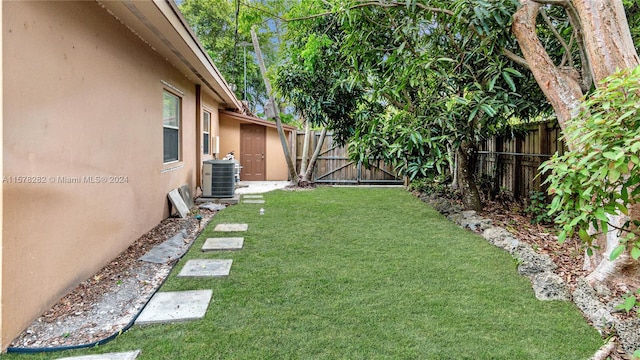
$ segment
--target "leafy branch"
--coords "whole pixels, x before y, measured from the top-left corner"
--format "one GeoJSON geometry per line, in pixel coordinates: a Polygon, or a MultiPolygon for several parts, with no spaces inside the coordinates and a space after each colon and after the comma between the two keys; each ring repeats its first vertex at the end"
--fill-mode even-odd
{"type": "Polygon", "coordinates": [[[555,220],[562,228],[558,239],[562,241],[576,231],[584,243],[590,247],[597,234],[605,234],[611,231],[618,231],[620,236],[620,245],[610,252],[610,259],[614,260],[627,250],[633,259],[640,259],[640,222],[633,218],[630,209],[640,203],[640,93],[640,66],[633,69],[622,70],[607,78],[584,104],[581,114],[570,123],[565,134],[565,140],[579,146],[562,156],[555,155],[540,167],[543,172],[549,171],[550,175],[546,182],[549,186],[549,193],[554,195],[549,213],[556,216],[555,220]],[[620,223],[612,223],[610,218],[624,216],[625,220],[620,223]]]}
{"type": "Polygon", "coordinates": [[[440,13],[452,16],[456,14],[452,11],[447,9],[429,6],[418,2],[411,4],[410,2],[400,3],[396,1],[389,2],[381,1],[358,1],[356,4],[336,10],[331,10],[316,14],[288,19],[281,19],[284,21],[290,22],[307,20],[325,16],[334,15],[339,12],[345,12],[367,7],[377,7],[386,8],[405,7],[414,6],[423,10],[435,13],[440,13]]]}

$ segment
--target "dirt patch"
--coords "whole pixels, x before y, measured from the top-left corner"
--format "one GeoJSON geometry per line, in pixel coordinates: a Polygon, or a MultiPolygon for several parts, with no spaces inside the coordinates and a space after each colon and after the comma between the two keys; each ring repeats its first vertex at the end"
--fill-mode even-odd
{"type": "Polygon", "coordinates": [[[299,191],[312,190],[316,188],[316,184],[311,182],[305,182],[301,181],[296,185],[289,185],[283,188],[282,190],[289,191],[299,191]]]}
{"type": "Polygon", "coordinates": [[[37,319],[11,343],[10,348],[25,349],[70,347],[90,344],[104,340],[128,326],[150,298],[164,281],[177,261],[165,264],[154,264],[137,260],[153,247],[167,240],[182,230],[186,231],[185,244],[192,244],[201,231],[216,213],[201,208],[199,214],[201,218],[192,217],[186,218],[168,218],[137,240],[122,253],[94,275],[80,284],[76,288],[61,299],[37,319]]]}

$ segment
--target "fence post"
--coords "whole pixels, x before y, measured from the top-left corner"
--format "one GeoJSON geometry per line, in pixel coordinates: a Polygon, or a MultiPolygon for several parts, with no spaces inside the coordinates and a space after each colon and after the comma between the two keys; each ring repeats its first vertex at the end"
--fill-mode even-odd
{"type": "MultiPolygon", "coordinates": [[[[517,154],[514,158],[514,170],[515,172],[513,178],[513,192],[514,198],[518,199],[523,195],[522,192],[521,186],[524,187],[521,180],[523,178],[522,173],[523,175],[522,162],[522,157],[517,154]]],[[[516,136],[515,141],[515,153],[520,154],[522,153],[523,141],[522,136],[516,136]]]]}
{"type": "MultiPolygon", "coordinates": [[[[548,124],[547,122],[543,122],[538,125],[539,139],[537,152],[540,154],[551,154],[550,145],[550,137],[548,124]]],[[[542,185],[541,176],[537,176],[534,181],[534,188],[538,191],[542,191],[542,185]]],[[[542,157],[539,157],[538,165],[538,169],[544,160],[542,157]]]]}
{"type": "Polygon", "coordinates": [[[494,147],[495,154],[495,171],[494,176],[495,182],[494,186],[492,196],[497,195],[501,189],[504,176],[504,171],[505,171],[503,162],[501,161],[503,157],[500,153],[504,151],[504,138],[501,136],[495,136],[495,149],[494,147]]]}

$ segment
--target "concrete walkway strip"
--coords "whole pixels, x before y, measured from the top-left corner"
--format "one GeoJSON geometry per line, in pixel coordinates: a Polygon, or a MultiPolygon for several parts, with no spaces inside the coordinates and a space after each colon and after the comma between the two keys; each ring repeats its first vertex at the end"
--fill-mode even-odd
{"type": "Polygon", "coordinates": [[[159,292],[154,295],[142,312],[135,321],[135,325],[142,325],[179,322],[199,319],[203,318],[205,314],[212,297],[212,290],[193,290],[189,291],[165,292],[159,292]]]}
{"type": "Polygon", "coordinates": [[[243,203],[248,204],[264,204],[265,202],[265,200],[254,199],[251,199],[247,200],[243,200],[243,203]]]}
{"type": "Polygon", "coordinates": [[[186,263],[178,275],[178,277],[221,277],[228,276],[232,265],[232,259],[191,259],[186,263]]]}
{"type": "Polygon", "coordinates": [[[247,231],[248,229],[248,224],[218,224],[214,229],[214,231],[223,232],[234,232],[247,231]]]}
{"type": "Polygon", "coordinates": [[[135,350],[135,351],[116,353],[108,353],[104,354],[90,355],[71,357],[58,358],[58,360],[132,360],[136,359],[139,354],[140,354],[141,350],[135,350]]]}
{"type": "Polygon", "coordinates": [[[263,195],[251,194],[246,194],[248,195],[243,195],[243,199],[263,199],[263,195]]]}
{"type": "Polygon", "coordinates": [[[201,249],[203,251],[214,251],[235,250],[239,250],[243,248],[244,237],[228,237],[226,238],[207,238],[201,249]]]}

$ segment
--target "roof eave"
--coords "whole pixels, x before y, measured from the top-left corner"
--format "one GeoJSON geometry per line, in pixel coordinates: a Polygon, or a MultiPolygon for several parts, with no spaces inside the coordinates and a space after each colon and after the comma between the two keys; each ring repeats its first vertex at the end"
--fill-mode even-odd
{"type": "Polygon", "coordinates": [[[101,5],[158,53],[173,65],[195,84],[201,85],[202,90],[221,103],[224,108],[242,111],[243,107],[189,26],[186,20],[172,0],[126,1],[107,1],[97,0],[101,5]]]}
{"type": "MultiPolygon", "coordinates": [[[[277,128],[277,124],[274,122],[266,120],[256,117],[238,113],[230,111],[219,111],[220,117],[229,117],[241,122],[257,124],[273,128],[277,128]]],[[[298,129],[297,127],[285,124],[283,124],[283,129],[286,131],[297,131],[298,129]]]]}

